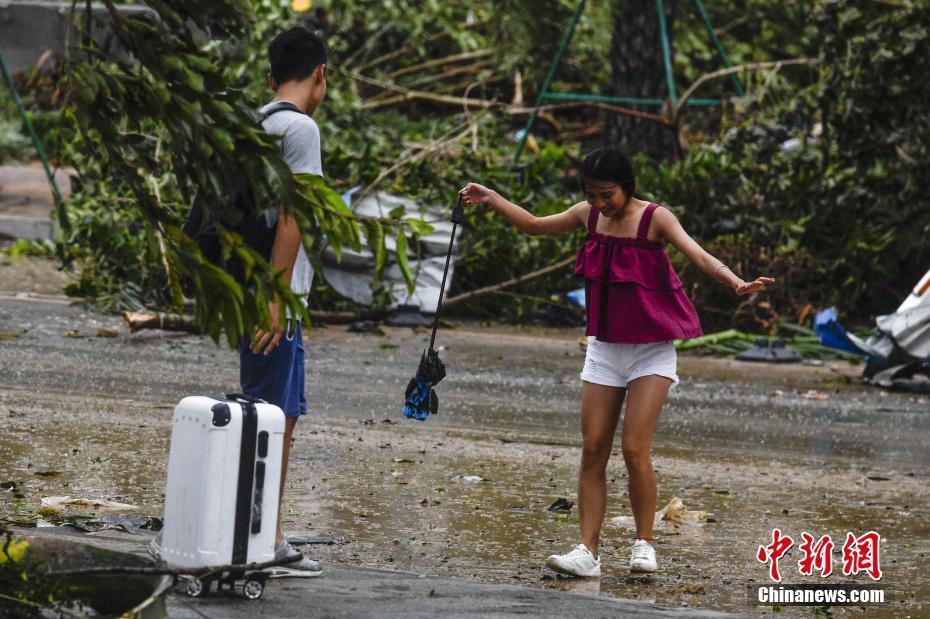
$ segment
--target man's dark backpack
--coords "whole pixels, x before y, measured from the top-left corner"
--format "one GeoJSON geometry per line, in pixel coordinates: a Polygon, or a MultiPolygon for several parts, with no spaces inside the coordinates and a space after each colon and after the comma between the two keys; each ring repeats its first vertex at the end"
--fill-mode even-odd
{"type": "MultiPolygon", "coordinates": [[[[254,194],[247,185],[243,186],[242,176],[234,169],[228,176],[228,181],[234,188],[230,202],[231,215],[230,220],[239,222],[228,226],[230,230],[239,233],[247,245],[270,262],[277,229],[277,208],[261,208],[257,205],[254,194]]],[[[224,260],[215,221],[206,217],[202,203],[195,201],[182,230],[196,242],[206,259],[224,269],[241,284],[246,280],[243,265],[234,257],[228,260],[224,260]]],[[[292,111],[304,114],[299,108],[288,102],[277,102],[257,119],[257,124],[261,125],[268,117],[283,111],[292,111]]]]}

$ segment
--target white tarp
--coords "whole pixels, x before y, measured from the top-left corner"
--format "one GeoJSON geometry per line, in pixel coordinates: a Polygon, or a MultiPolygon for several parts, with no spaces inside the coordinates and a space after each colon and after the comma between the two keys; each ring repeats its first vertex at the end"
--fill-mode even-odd
{"type": "Polygon", "coordinates": [[[876,322],[878,332],[866,341],[849,334],[849,339],[866,353],[876,358],[888,358],[893,351],[895,343],[908,354],[918,359],[930,359],[930,271],[928,271],[918,283],[910,294],[894,313],[877,317],[876,322]]]}
{"type": "MultiPolygon", "coordinates": [[[[396,249],[396,240],[392,234],[387,234],[385,241],[389,256],[384,276],[384,285],[391,293],[394,306],[404,304],[417,305],[423,312],[434,313],[438,303],[440,285],[453,224],[449,220],[451,206],[430,206],[422,210],[419,204],[407,198],[379,191],[366,196],[361,202],[351,205],[354,212],[361,216],[386,218],[395,208],[404,207],[407,217],[420,218],[434,226],[433,232],[420,240],[418,257],[417,247],[408,242],[408,256],[416,287],[412,295],[408,294],[405,281],[393,257],[396,249]]],[[[373,302],[373,295],[370,285],[374,268],[374,257],[370,250],[363,246],[361,253],[345,248],[338,263],[332,248],[327,248],[322,255],[323,273],[326,280],[338,293],[360,304],[369,305],[373,302]]],[[[455,257],[458,253],[458,242],[461,232],[460,226],[456,232],[456,238],[446,284],[446,291],[451,286],[455,257]]]]}

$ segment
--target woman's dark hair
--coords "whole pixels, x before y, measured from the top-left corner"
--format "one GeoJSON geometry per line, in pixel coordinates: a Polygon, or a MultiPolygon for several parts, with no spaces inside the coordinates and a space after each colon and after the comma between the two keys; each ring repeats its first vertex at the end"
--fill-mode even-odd
{"type": "Polygon", "coordinates": [[[633,196],[635,188],[635,178],[632,165],[630,161],[623,152],[616,148],[608,146],[597,149],[589,153],[583,161],[579,177],[583,191],[586,182],[593,181],[611,182],[620,186],[629,199],[633,196]]]}
{"type": "Polygon", "coordinates": [[[291,80],[303,80],[312,74],[318,66],[327,62],[328,50],[323,40],[317,35],[302,27],[296,27],[277,35],[270,45],[268,51],[272,77],[279,86],[291,80]]]}

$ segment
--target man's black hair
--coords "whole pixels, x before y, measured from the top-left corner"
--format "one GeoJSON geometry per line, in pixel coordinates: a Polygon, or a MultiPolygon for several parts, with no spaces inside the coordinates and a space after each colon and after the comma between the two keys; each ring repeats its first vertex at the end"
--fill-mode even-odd
{"type": "Polygon", "coordinates": [[[583,161],[580,173],[580,180],[583,191],[586,182],[591,181],[611,182],[620,186],[628,198],[633,197],[635,186],[635,177],[632,165],[629,159],[622,151],[615,147],[607,146],[595,150],[588,154],[583,161]]]}
{"type": "Polygon", "coordinates": [[[268,51],[272,77],[278,85],[294,80],[303,80],[312,74],[318,66],[327,63],[327,48],[323,40],[317,35],[302,27],[296,27],[278,35],[269,46],[268,51]]]}

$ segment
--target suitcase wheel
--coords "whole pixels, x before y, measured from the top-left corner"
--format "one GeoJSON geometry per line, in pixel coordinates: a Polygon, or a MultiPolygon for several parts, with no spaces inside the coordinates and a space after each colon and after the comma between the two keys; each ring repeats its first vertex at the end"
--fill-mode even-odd
{"type": "Polygon", "coordinates": [[[193,578],[188,581],[187,586],[185,590],[186,594],[191,597],[202,597],[208,593],[210,584],[209,581],[205,582],[197,578],[193,578]]]}
{"type": "Polygon", "coordinates": [[[264,588],[264,584],[261,580],[253,579],[245,580],[243,587],[243,593],[244,597],[250,600],[258,600],[262,596],[264,588]]]}

